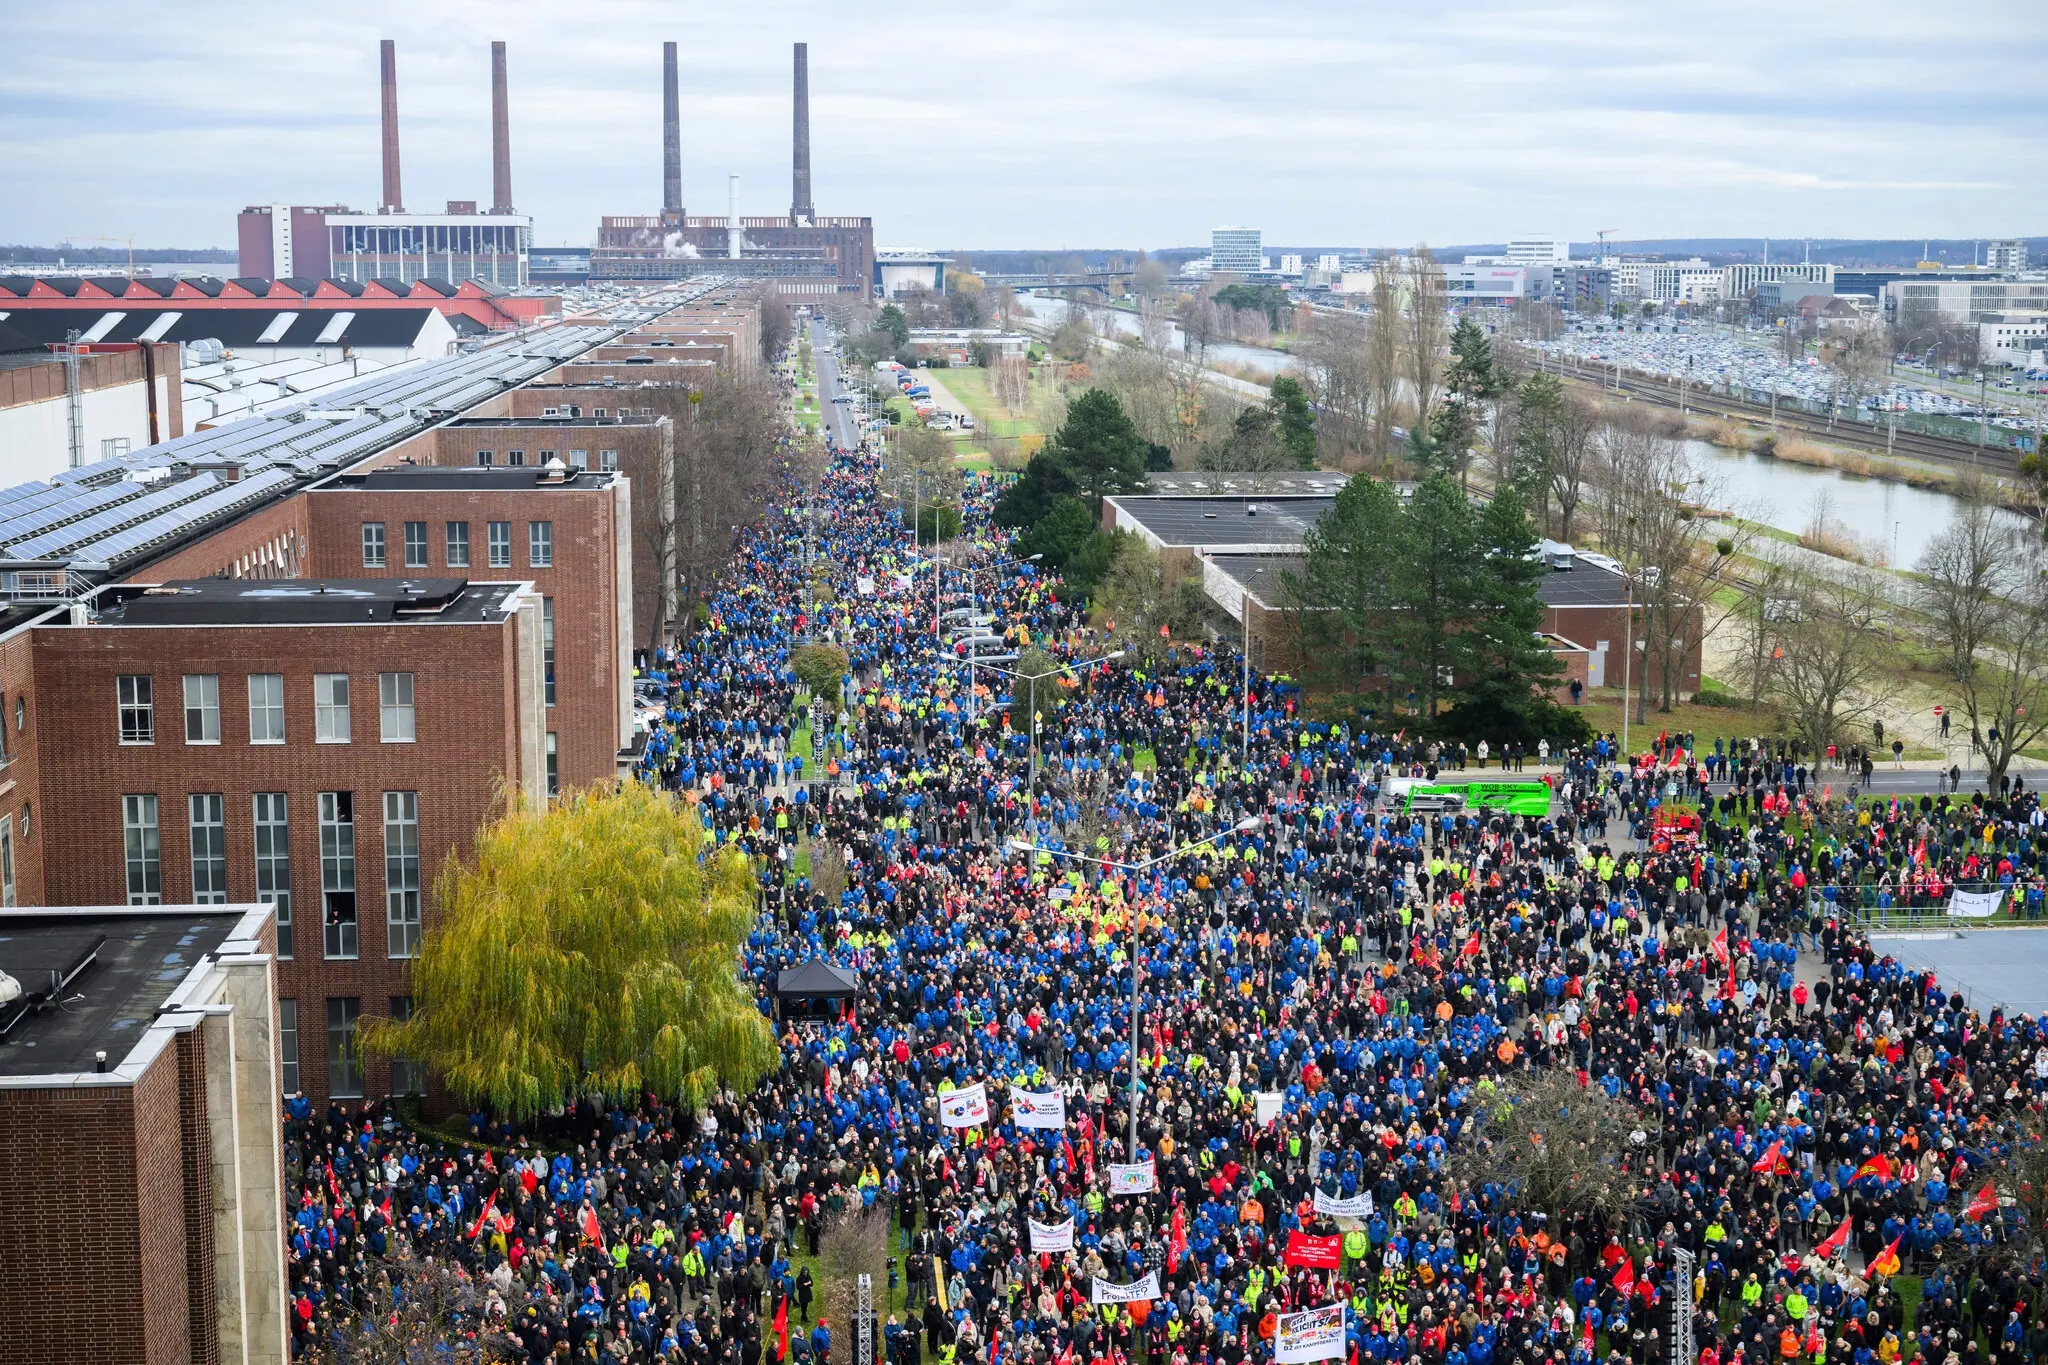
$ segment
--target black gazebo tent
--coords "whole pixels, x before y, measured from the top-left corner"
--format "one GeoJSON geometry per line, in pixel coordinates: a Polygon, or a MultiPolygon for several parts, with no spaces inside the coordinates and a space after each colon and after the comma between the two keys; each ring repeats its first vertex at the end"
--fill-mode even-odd
{"type": "Polygon", "coordinates": [[[778,974],[775,996],[778,1009],[791,1004],[806,1008],[811,1001],[841,1001],[853,999],[859,993],[859,982],[853,973],[834,966],[822,959],[813,959],[778,974]]]}

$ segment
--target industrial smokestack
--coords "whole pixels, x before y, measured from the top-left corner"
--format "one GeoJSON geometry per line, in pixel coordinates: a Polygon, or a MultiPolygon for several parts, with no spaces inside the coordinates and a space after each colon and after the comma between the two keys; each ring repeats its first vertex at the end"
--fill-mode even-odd
{"type": "Polygon", "coordinates": [[[509,214],[513,212],[509,143],[509,118],[505,42],[495,41],[491,44],[493,196],[492,214],[509,214]]]}
{"type": "Polygon", "coordinates": [[[729,207],[727,252],[729,259],[741,259],[743,239],[739,202],[739,176],[733,173],[729,178],[729,207]]]}
{"type": "Polygon", "coordinates": [[[382,200],[379,211],[390,213],[403,213],[401,188],[395,57],[395,42],[387,39],[381,41],[382,172],[382,200]]]}
{"type": "Polygon", "coordinates": [[[677,43],[667,41],[664,45],[664,190],[663,212],[665,217],[680,217],[683,211],[681,184],[681,163],[677,43]]]}
{"type": "Polygon", "coordinates": [[[808,224],[814,214],[812,199],[809,122],[807,44],[799,42],[794,45],[793,142],[793,178],[791,218],[798,225],[808,224]]]}

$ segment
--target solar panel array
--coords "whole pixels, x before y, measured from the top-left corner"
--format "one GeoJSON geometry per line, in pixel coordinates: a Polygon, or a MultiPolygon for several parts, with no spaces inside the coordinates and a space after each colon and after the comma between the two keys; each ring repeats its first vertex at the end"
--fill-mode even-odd
{"type": "MultiPolygon", "coordinates": [[[[65,561],[118,568],[335,471],[514,387],[676,306],[674,300],[623,312],[605,326],[561,326],[445,359],[382,370],[356,384],[325,390],[316,398],[59,473],[53,479],[0,490],[0,560],[65,561]]],[[[708,280],[696,294],[717,286],[708,280]]]]}

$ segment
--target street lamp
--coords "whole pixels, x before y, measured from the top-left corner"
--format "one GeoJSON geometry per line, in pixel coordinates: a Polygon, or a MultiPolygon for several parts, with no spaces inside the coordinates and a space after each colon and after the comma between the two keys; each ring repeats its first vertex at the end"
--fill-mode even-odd
{"type": "Polygon", "coordinates": [[[1126,650],[1119,649],[1098,658],[1072,662],[1035,673],[1026,673],[989,664],[992,671],[1029,682],[1029,715],[1027,740],[1028,774],[1030,779],[1035,780],[1036,736],[1038,728],[1035,695],[1036,682],[1044,678],[1125,657],[1126,650]]]}
{"type": "MultiPolygon", "coordinates": [[[[1014,852],[1041,854],[1095,864],[1135,875],[1194,850],[1220,841],[1230,835],[1256,832],[1264,826],[1264,816],[1252,815],[1244,818],[1229,828],[1192,842],[1176,845],[1163,853],[1137,863],[1095,857],[1037,844],[1022,838],[1012,838],[1008,846],[1014,852]]],[[[1130,1127],[1128,1152],[1130,1160],[1135,1162],[1138,1149],[1139,1110],[1138,1085],[1140,986],[1140,963],[1136,893],[1129,908],[1131,973],[1132,983],[1130,1027],[1131,1069],[1129,1105],[1130,1127]]]]}

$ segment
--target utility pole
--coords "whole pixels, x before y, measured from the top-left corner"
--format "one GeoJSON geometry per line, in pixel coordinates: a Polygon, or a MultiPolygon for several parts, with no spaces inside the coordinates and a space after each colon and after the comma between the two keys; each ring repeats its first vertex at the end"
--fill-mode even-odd
{"type": "Polygon", "coordinates": [[[76,469],[84,464],[84,435],[80,365],[80,330],[72,329],[66,332],[64,359],[70,467],[76,469]]]}

